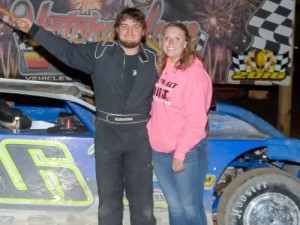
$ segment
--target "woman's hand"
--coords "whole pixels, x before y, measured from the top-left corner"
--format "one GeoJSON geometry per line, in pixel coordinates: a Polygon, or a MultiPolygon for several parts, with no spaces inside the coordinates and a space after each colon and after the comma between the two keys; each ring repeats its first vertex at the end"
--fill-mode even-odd
{"type": "Polygon", "coordinates": [[[183,161],[173,158],[172,168],[174,172],[178,173],[183,171],[184,170],[184,166],[183,161]]]}
{"type": "Polygon", "coordinates": [[[27,18],[18,18],[16,21],[17,24],[21,31],[26,32],[24,33],[28,33],[28,32],[31,27],[33,23],[32,21],[27,18]]]}

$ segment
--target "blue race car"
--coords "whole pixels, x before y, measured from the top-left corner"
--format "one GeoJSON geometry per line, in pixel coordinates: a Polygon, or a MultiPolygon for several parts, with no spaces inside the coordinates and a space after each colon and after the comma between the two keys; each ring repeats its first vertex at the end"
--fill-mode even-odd
{"type": "MultiPolygon", "coordinates": [[[[90,103],[94,93],[79,84],[4,79],[0,79],[0,88],[1,96],[8,102],[13,102],[12,113],[17,113],[12,121],[0,121],[0,224],[15,225],[97,225],[98,200],[94,160],[94,117],[95,107],[90,103]]],[[[265,121],[245,109],[231,105],[220,103],[213,107],[209,114],[208,138],[209,144],[209,164],[206,178],[204,202],[209,225],[217,221],[218,225],[300,225],[300,140],[288,138],[265,121]]],[[[158,225],[169,225],[168,218],[167,204],[154,174],[153,181],[155,212],[158,225]]],[[[125,211],[124,216],[124,225],[130,224],[127,198],[124,196],[125,211]]]]}

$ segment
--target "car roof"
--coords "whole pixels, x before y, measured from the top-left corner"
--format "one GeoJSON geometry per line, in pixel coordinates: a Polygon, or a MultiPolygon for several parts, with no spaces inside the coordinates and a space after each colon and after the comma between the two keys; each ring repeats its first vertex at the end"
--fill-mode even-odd
{"type": "Polygon", "coordinates": [[[40,81],[28,80],[12,79],[0,78],[0,93],[13,93],[17,94],[35,96],[44,97],[73,102],[83,106],[95,112],[95,106],[85,101],[83,97],[88,96],[92,96],[94,95],[93,91],[89,90],[79,83],[73,82],[65,83],[67,82],[56,82],[40,81]]]}

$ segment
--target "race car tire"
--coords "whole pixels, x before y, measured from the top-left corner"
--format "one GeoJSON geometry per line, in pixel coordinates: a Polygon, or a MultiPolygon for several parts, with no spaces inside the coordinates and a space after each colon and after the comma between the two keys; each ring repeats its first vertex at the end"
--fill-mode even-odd
{"type": "Polygon", "coordinates": [[[239,176],[232,181],[224,191],[221,197],[217,214],[218,225],[290,225],[300,225],[300,183],[298,179],[292,175],[282,170],[265,168],[266,169],[254,169],[239,176]]]}

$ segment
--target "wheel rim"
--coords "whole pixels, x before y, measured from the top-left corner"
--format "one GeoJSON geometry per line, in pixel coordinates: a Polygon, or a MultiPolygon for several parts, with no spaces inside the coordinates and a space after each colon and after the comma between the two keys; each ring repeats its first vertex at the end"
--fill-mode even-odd
{"type": "Polygon", "coordinates": [[[252,224],[261,225],[300,225],[300,212],[297,206],[294,201],[287,196],[279,193],[267,193],[259,196],[253,199],[245,211],[244,216],[243,224],[248,225],[254,225],[252,224]]]}

